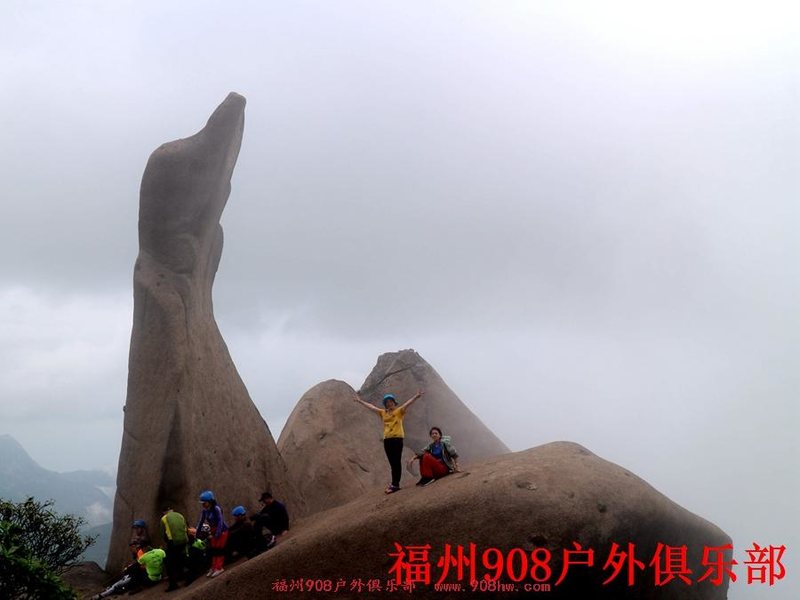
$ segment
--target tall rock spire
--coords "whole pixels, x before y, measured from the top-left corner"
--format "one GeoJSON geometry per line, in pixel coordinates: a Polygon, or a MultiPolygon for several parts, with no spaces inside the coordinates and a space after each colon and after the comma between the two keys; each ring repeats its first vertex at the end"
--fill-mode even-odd
{"type": "Polygon", "coordinates": [[[197,497],[201,490],[212,489],[225,509],[241,503],[254,509],[261,492],[268,488],[291,505],[298,502],[269,429],[254,405],[232,361],[213,314],[212,289],[223,246],[223,234],[219,221],[230,194],[230,182],[242,141],[245,98],[232,92],[211,116],[205,128],[193,136],[161,145],[150,157],[143,176],[140,194],[139,233],[140,249],[134,272],[134,313],[129,362],[128,386],[108,568],[116,572],[127,559],[131,520],[143,517],[154,533],[162,505],[170,504],[191,522],[199,512],[197,497]]]}

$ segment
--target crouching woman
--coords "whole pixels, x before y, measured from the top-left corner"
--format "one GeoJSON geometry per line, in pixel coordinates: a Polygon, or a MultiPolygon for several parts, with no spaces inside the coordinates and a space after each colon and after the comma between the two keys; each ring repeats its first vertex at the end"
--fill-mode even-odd
{"type": "Polygon", "coordinates": [[[431,427],[429,434],[432,441],[417,453],[409,462],[409,467],[415,459],[420,461],[420,472],[421,478],[416,485],[426,485],[451,473],[459,471],[458,460],[458,454],[449,436],[443,436],[440,427],[431,427]]]}

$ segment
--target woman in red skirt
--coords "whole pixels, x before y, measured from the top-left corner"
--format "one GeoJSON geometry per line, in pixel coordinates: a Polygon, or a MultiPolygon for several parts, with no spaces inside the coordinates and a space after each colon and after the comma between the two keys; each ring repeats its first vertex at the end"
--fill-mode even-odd
{"type": "Polygon", "coordinates": [[[459,472],[458,459],[458,454],[455,448],[451,443],[449,436],[443,436],[440,427],[432,427],[429,433],[432,441],[409,461],[409,466],[416,460],[420,460],[420,473],[421,477],[417,485],[424,486],[453,472],[459,472]]]}

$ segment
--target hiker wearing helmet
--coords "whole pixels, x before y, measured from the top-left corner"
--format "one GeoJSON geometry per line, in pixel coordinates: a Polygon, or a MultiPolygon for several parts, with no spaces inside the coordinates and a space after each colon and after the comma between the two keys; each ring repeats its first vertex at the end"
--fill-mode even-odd
{"type": "Polygon", "coordinates": [[[200,494],[199,499],[203,508],[199,522],[196,529],[201,530],[204,523],[209,525],[211,534],[210,543],[212,559],[211,569],[207,572],[207,577],[216,577],[224,571],[223,567],[225,555],[225,547],[228,535],[228,527],[223,518],[222,510],[219,506],[212,491],[206,490],[200,494]]]}
{"type": "Polygon", "coordinates": [[[141,554],[141,548],[150,546],[151,542],[147,526],[145,521],[141,519],[137,519],[132,522],[132,534],[129,544],[132,560],[136,561],[141,554]]]}
{"type": "Polygon", "coordinates": [[[255,539],[255,531],[251,522],[247,519],[246,510],[243,506],[237,506],[232,510],[233,522],[230,526],[228,534],[228,538],[225,550],[226,554],[225,563],[231,563],[244,556],[251,556],[253,550],[255,539]]]}
{"type": "Polygon", "coordinates": [[[383,422],[384,448],[391,470],[392,481],[385,491],[386,495],[400,490],[400,481],[402,469],[402,453],[404,442],[403,420],[407,409],[425,393],[420,389],[414,396],[399,406],[393,394],[386,394],[383,398],[384,409],[380,409],[361,399],[358,393],[354,393],[354,401],[377,414],[383,422]]]}

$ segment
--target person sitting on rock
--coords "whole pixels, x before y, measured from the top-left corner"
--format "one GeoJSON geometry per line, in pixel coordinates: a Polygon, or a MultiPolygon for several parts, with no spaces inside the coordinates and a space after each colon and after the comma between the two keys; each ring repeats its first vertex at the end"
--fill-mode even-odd
{"type": "Polygon", "coordinates": [[[132,522],[132,533],[129,545],[131,552],[131,559],[135,561],[137,560],[140,554],[140,549],[151,545],[151,541],[146,522],[140,518],[132,522]]]}
{"type": "Polygon", "coordinates": [[[404,443],[404,437],[403,420],[407,409],[425,393],[420,389],[417,394],[398,407],[394,394],[386,394],[383,398],[384,409],[380,409],[367,402],[363,401],[357,393],[354,394],[354,401],[377,414],[382,419],[384,431],[384,449],[390,466],[392,481],[385,491],[386,495],[400,490],[400,481],[402,470],[402,454],[404,443]]]}
{"type": "Polygon", "coordinates": [[[114,595],[118,595],[126,593],[134,594],[143,588],[153,586],[161,580],[164,560],[166,553],[160,549],[154,549],[149,546],[136,546],[138,558],[124,569],[120,579],[100,593],[90,597],[90,600],[99,600],[114,595]]]}
{"type": "Polygon", "coordinates": [[[200,519],[197,525],[196,529],[200,530],[205,522],[210,526],[211,537],[210,542],[212,561],[211,568],[206,575],[209,577],[216,577],[223,573],[224,569],[225,547],[228,535],[228,527],[224,520],[222,510],[218,504],[212,491],[206,490],[200,494],[200,501],[203,508],[200,519]]]}
{"type": "Polygon", "coordinates": [[[233,509],[231,513],[234,519],[233,523],[229,527],[227,543],[225,549],[226,557],[224,562],[229,563],[234,562],[240,558],[253,555],[255,543],[255,530],[252,523],[246,519],[246,509],[242,506],[238,506],[233,509]]]}
{"type": "Polygon", "coordinates": [[[164,561],[166,557],[166,553],[163,549],[157,548],[153,548],[148,546],[143,548],[144,552],[138,559],[138,563],[143,567],[146,575],[145,577],[140,577],[140,583],[144,587],[150,587],[161,581],[163,572],[164,561]]]}
{"type": "Polygon", "coordinates": [[[453,472],[459,471],[458,460],[458,454],[455,448],[451,443],[450,436],[443,436],[440,428],[433,426],[429,432],[432,442],[419,451],[408,463],[410,468],[414,460],[420,460],[420,473],[421,477],[417,485],[424,486],[453,472]]]}
{"type": "Polygon", "coordinates": [[[264,492],[259,499],[263,506],[258,514],[251,517],[255,526],[255,543],[252,554],[253,556],[273,547],[277,541],[277,537],[287,532],[289,528],[289,516],[285,505],[274,499],[270,492],[264,492]]]}

